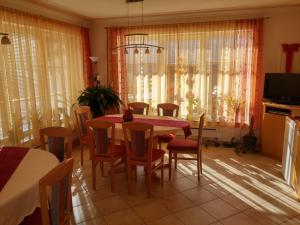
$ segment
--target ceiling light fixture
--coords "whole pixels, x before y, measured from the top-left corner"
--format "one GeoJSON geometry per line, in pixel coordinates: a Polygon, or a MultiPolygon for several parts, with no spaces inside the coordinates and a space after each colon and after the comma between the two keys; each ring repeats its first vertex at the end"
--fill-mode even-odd
{"type": "MultiPolygon", "coordinates": [[[[160,46],[156,45],[149,44],[145,42],[145,40],[148,35],[147,33],[130,33],[124,35],[125,37],[125,42],[126,44],[118,46],[112,50],[114,51],[112,52],[116,53],[116,50],[119,49],[125,49],[125,54],[128,54],[128,52],[130,49],[134,49],[134,54],[139,54],[137,53],[142,52],[141,49],[145,49],[145,54],[149,54],[150,53],[150,49],[156,49],[156,53],[159,54],[161,53],[164,48],[160,46]],[[142,41],[139,42],[132,42],[130,39],[132,38],[136,38],[142,41]],[[139,50],[140,48],[140,52],[139,50]]],[[[144,0],[126,0],[127,6],[127,10],[128,26],[129,28],[129,3],[132,3],[141,2],[141,12],[142,10],[141,17],[141,26],[143,26],[143,4],[144,0]]]]}
{"type": "Polygon", "coordinates": [[[1,33],[0,31],[0,35],[2,35],[1,42],[2,45],[7,45],[11,44],[11,42],[9,38],[8,37],[8,33],[1,33]]]}

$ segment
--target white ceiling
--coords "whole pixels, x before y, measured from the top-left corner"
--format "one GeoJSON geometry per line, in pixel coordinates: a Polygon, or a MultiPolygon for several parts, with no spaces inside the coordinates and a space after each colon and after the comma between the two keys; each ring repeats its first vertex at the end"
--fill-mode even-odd
{"type": "MultiPolygon", "coordinates": [[[[172,13],[185,12],[210,11],[225,10],[234,9],[255,8],[268,7],[281,6],[296,5],[300,4],[300,0],[144,0],[144,15],[156,15],[172,13]]],[[[60,10],[78,15],[89,18],[105,18],[122,17],[127,16],[127,8],[129,11],[129,15],[132,16],[141,14],[141,3],[134,3],[126,4],[126,0],[24,0],[30,2],[31,2],[55,9],[60,10]]]]}

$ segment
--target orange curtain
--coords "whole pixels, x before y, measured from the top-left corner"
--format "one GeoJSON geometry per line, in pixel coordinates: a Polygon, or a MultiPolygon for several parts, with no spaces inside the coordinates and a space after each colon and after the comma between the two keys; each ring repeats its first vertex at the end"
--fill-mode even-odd
{"type": "MultiPolygon", "coordinates": [[[[215,124],[229,126],[249,125],[251,115],[255,115],[255,126],[259,127],[260,122],[263,74],[262,76],[262,39],[263,19],[257,19],[242,20],[219,21],[185,24],[155,25],[108,29],[108,40],[114,43],[109,45],[108,53],[111,57],[108,62],[110,71],[110,77],[116,86],[117,91],[119,86],[123,94],[127,94],[128,101],[142,101],[151,104],[150,113],[155,114],[156,104],[164,102],[172,102],[180,105],[180,116],[189,119],[198,119],[199,112],[205,111],[207,121],[215,124]],[[156,49],[150,49],[150,55],[141,50],[136,54],[129,48],[125,63],[124,51],[119,50],[114,56],[112,51],[116,44],[120,45],[125,42],[124,33],[148,33],[146,43],[163,46],[164,48],[161,54],[156,54],[156,49]]],[[[140,37],[130,36],[131,43],[141,43],[140,37]]]]}
{"type": "Polygon", "coordinates": [[[89,35],[89,29],[87,28],[83,28],[82,26],[81,30],[82,42],[83,61],[83,69],[85,86],[88,87],[92,87],[94,83],[92,77],[92,69],[91,62],[89,58],[89,56],[91,56],[90,46],[89,35]]]}
{"type": "Polygon", "coordinates": [[[124,32],[124,28],[107,28],[107,58],[108,62],[107,73],[107,79],[108,83],[119,95],[121,99],[126,106],[127,102],[127,95],[128,97],[127,88],[127,80],[126,61],[126,57],[124,49],[117,50],[116,47],[125,44],[124,32]]]}

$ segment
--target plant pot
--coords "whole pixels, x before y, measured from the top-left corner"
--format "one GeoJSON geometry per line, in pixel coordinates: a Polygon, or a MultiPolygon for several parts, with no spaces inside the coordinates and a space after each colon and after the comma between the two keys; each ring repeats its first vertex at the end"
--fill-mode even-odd
{"type": "Polygon", "coordinates": [[[243,136],[243,147],[246,149],[252,149],[254,150],[256,145],[257,139],[257,137],[250,135],[247,135],[243,136]]]}

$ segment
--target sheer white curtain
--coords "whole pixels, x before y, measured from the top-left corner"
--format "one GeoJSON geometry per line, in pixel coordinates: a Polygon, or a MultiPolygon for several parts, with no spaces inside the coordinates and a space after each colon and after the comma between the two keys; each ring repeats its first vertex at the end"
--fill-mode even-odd
{"type": "Polygon", "coordinates": [[[80,90],[84,88],[83,73],[82,43],[80,27],[70,25],[5,8],[0,8],[0,31],[8,33],[11,41],[11,45],[0,45],[0,141],[0,145],[9,144],[23,144],[30,145],[38,142],[39,137],[38,132],[41,127],[51,126],[55,125],[60,126],[72,126],[72,104],[75,102],[80,90]]]}
{"type": "MultiPolygon", "coordinates": [[[[138,54],[134,54],[134,49],[129,49],[126,58],[128,102],[141,101],[149,103],[152,108],[152,112],[156,113],[156,104],[164,102],[172,102],[180,105],[180,116],[190,119],[194,116],[199,115],[199,111],[206,111],[206,121],[221,123],[225,125],[242,124],[248,124],[251,114],[260,114],[261,80],[262,75],[260,66],[261,60],[261,38],[262,20],[258,19],[252,20],[230,21],[185,24],[165,25],[159,25],[124,28],[124,33],[141,32],[149,34],[145,41],[150,44],[159,45],[165,47],[161,54],[156,54],[156,48],[149,54],[145,54],[145,50],[141,50],[138,54]]],[[[140,43],[139,37],[131,37],[130,43],[140,43]]]]}

